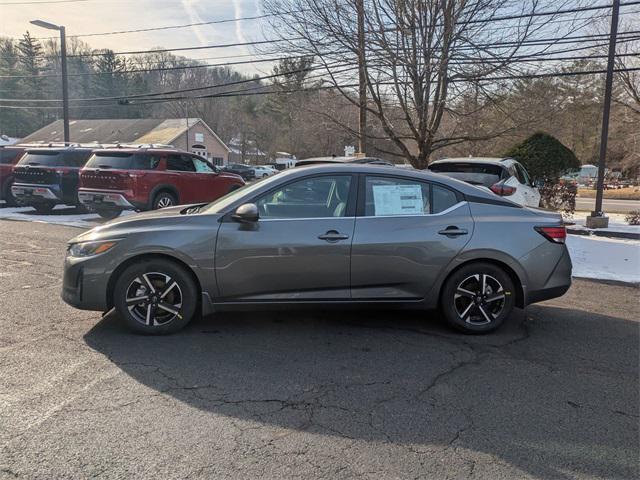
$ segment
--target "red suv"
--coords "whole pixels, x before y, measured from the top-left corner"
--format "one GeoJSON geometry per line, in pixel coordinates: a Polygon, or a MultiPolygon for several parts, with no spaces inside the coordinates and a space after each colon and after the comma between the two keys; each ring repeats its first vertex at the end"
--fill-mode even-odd
{"type": "Polygon", "coordinates": [[[13,182],[13,172],[14,166],[20,159],[24,153],[25,149],[21,147],[3,146],[0,149],[0,200],[5,200],[8,206],[15,206],[16,204],[15,200],[11,192],[11,186],[13,182]]]}
{"type": "Polygon", "coordinates": [[[206,160],[196,155],[169,148],[139,147],[119,147],[95,151],[80,174],[79,200],[86,206],[95,211],[104,218],[115,218],[124,210],[147,210],[168,207],[173,205],[206,202],[212,201],[244,185],[243,179],[238,175],[222,172],[206,160]]]}

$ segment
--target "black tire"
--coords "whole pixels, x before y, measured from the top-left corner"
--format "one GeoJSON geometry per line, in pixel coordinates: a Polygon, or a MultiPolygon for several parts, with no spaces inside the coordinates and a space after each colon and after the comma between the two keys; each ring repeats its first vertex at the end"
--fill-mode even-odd
{"type": "Polygon", "coordinates": [[[97,209],[96,212],[101,218],[108,219],[114,219],[118,217],[122,213],[122,209],[97,209]]]}
{"type": "Polygon", "coordinates": [[[178,203],[177,199],[174,194],[167,191],[161,191],[156,194],[153,200],[152,205],[152,210],[163,208],[165,208],[177,205],[178,203]]]}
{"type": "Polygon", "coordinates": [[[191,274],[178,264],[169,260],[155,259],[142,261],[126,268],[118,278],[115,284],[113,302],[117,312],[128,328],[135,332],[150,335],[164,335],[174,333],[185,327],[193,319],[199,304],[199,295],[197,286],[191,274]],[[134,305],[127,305],[127,298],[142,298],[146,296],[148,299],[134,305]],[[174,282],[175,286],[170,288],[163,300],[159,300],[160,294],[174,282]],[[155,296],[146,294],[150,292],[149,281],[156,291],[155,296]],[[173,309],[176,313],[165,311],[163,307],[173,309]],[[166,280],[164,276],[168,276],[171,280],[166,280]],[[146,320],[151,316],[151,321],[146,320]],[[147,316],[150,311],[151,315],[147,316]]]}
{"type": "Polygon", "coordinates": [[[464,266],[455,272],[446,280],[441,293],[440,304],[441,310],[450,326],[466,334],[479,334],[488,333],[498,328],[510,315],[514,308],[516,292],[511,277],[501,268],[491,263],[475,262],[464,266]],[[483,279],[485,287],[483,292],[482,284],[483,279]]]}
{"type": "Polygon", "coordinates": [[[3,190],[4,194],[5,205],[10,207],[14,207],[19,206],[18,202],[16,200],[11,191],[11,186],[13,182],[9,181],[7,181],[5,185],[3,190]]]}
{"type": "Polygon", "coordinates": [[[40,204],[33,205],[33,207],[36,211],[37,213],[42,214],[47,214],[51,213],[51,212],[55,206],[55,204],[51,203],[38,203],[40,204]]]}

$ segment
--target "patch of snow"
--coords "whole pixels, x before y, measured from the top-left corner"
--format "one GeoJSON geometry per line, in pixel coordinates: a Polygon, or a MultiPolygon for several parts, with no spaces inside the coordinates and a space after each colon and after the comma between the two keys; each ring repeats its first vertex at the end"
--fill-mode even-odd
{"type": "MultiPolygon", "coordinates": [[[[56,206],[51,214],[39,214],[31,207],[16,207],[0,208],[0,219],[17,220],[46,223],[76,227],[83,228],[92,228],[107,221],[95,213],[77,214],[74,207],[60,205],[56,206]]],[[[136,212],[128,211],[124,211],[121,215],[128,215],[136,212]]]]}
{"type": "MultiPolygon", "coordinates": [[[[609,218],[609,227],[605,229],[596,229],[599,231],[622,232],[627,233],[636,233],[640,234],[640,225],[629,225],[625,219],[626,214],[606,214],[609,218]]],[[[579,230],[594,231],[594,229],[589,229],[585,226],[587,213],[583,212],[576,212],[571,221],[576,223],[569,228],[579,230]]]]}
{"type": "Polygon", "coordinates": [[[573,276],[584,278],[611,280],[633,283],[640,283],[640,242],[633,240],[623,240],[590,236],[568,235],[566,241],[573,264],[573,276]]]}

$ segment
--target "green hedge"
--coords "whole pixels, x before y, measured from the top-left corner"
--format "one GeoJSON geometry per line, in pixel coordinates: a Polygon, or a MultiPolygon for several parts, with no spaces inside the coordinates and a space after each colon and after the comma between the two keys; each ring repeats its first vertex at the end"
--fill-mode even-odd
{"type": "Polygon", "coordinates": [[[542,180],[546,182],[555,182],[569,170],[580,168],[580,162],[573,152],[554,137],[543,132],[539,132],[534,134],[521,143],[513,147],[506,155],[515,159],[523,165],[534,180],[542,180]]]}

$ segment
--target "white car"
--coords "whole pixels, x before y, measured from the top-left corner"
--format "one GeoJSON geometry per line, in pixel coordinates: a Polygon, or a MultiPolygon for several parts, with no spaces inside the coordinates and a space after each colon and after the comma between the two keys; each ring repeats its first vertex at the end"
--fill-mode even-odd
{"type": "Polygon", "coordinates": [[[511,158],[497,158],[472,157],[468,158],[453,158],[434,161],[428,166],[429,170],[476,185],[484,187],[498,195],[507,197],[514,202],[524,206],[538,207],[540,203],[540,194],[538,190],[533,184],[525,168],[518,162],[511,158]]]}
{"type": "Polygon", "coordinates": [[[260,179],[258,178],[263,178],[268,177],[278,172],[277,170],[271,167],[262,165],[260,166],[252,166],[255,172],[255,178],[260,179]]]}

